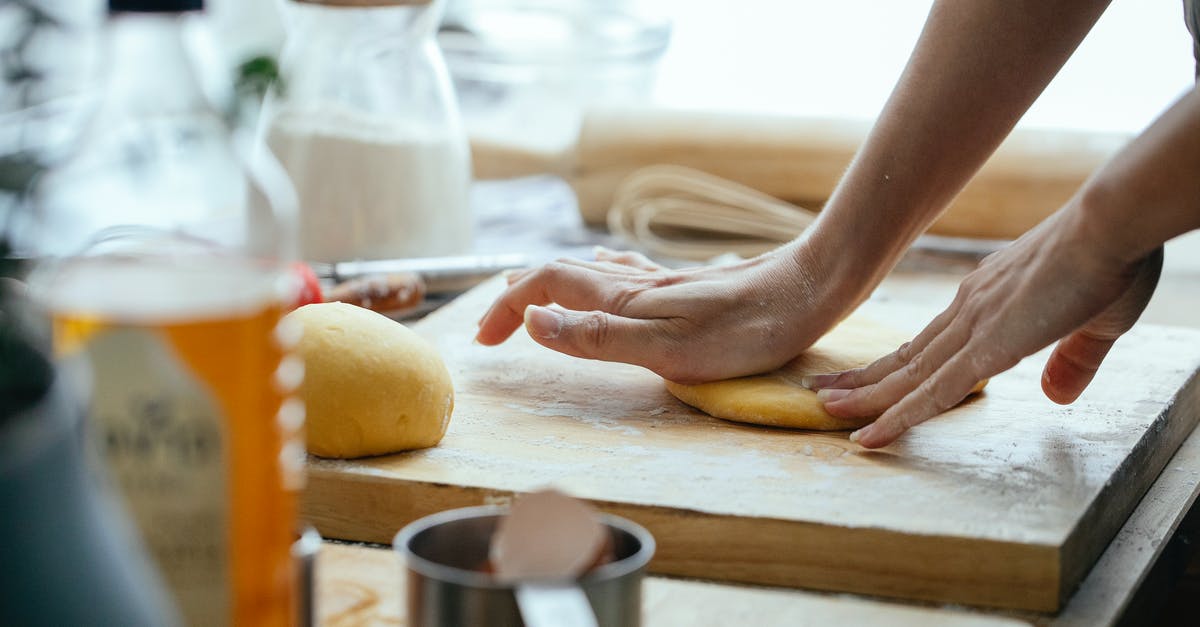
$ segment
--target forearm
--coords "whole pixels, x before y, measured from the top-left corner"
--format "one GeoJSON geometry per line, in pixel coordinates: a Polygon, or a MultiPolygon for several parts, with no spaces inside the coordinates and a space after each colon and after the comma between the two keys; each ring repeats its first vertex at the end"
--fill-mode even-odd
{"type": "Polygon", "coordinates": [[[1142,258],[1171,238],[1200,227],[1200,88],[1195,88],[1180,99],[1148,128],[1094,175],[1083,188],[1079,204],[1085,230],[1097,249],[1118,264],[1128,265],[1142,258]]]}
{"type": "Polygon", "coordinates": [[[1074,50],[1107,5],[1107,0],[1071,0],[1062,2],[998,0],[942,1],[935,3],[905,71],[864,144],[803,244],[811,254],[847,260],[836,267],[832,278],[863,296],[887,273],[906,248],[952,200],[1004,138],[1074,50]]]}

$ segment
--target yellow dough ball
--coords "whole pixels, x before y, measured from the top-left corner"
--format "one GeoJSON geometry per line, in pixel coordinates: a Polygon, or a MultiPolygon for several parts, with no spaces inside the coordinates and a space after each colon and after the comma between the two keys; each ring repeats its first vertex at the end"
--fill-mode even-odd
{"type": "Polygon", "coordinates": [[[309,304],[288,314],[287,323],[299,323],[304,332],[296,350],[305,362],[305,376],[298,392],[306,405],[307,451],[319,456],[345,458],[382,454],[434,446],[443,438],[453,409],[453,387],[449,373],[433,346],[407,327],[373,311],[343,303],[309,304]]]}

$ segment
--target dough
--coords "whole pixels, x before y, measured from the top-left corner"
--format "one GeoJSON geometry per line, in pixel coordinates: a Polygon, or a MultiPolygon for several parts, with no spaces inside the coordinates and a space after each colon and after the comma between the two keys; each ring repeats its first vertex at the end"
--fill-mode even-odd
{"type": "MultiPolygon", "coordinates": [[[[831,373],[866,365],[895,350],[912,336],[852,315],[824,336],[805,352],[778,370],[765,374],[692,385],[687,385],[666,381],[667,389],[680,400],[715,417],[740,422],[779,427],[821,430],[841,430],[858,428],[873,421],[874,417],[848,420],[836,418],[828,414],[817,399],[816,393],[803,387],[800,382],[805,375],[831,373]]],[[[973,392],[981,390],[986,381],[976,386],[973,392]]]]}
{"type": "Polygon", "coordinates": [[[381,314],[353,305],[335,302],[305,305],[289,314],[285,319],[299,323],[304,331],[296,350],[305,362],[305,377],[298,391],[306,407],[307,448],[316,456],[344,458],[374,455],[434,446],[443,438],[453,409],[453,389],[450,375],[436,350],[415,332],[381,314]]]}

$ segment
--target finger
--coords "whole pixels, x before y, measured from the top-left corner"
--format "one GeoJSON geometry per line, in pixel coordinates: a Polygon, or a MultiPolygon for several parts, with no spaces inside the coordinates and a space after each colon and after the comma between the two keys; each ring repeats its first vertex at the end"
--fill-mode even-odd
{"type": "MultiPolygon", "coordinates": [[[[505,271],[504,275],[506,282],[510,287],[536,272],[540,268],[522,268],[505,271]]],[[[490,307],[489,309],[477,322],[477,327],[482,327],[492,310],[490,307]]],[[[507,334],[502,340],[507,338],[507,334]]],[[[562,262],[566,260],[558,260],[562,262]]]]}
{"type": "Polygon", "coordinates": [[[619,282],[614,275],[600,274],[579,266],[560,262],[553,262],[542,267],[524,277],[509,287],[493,304],[480,323],[475,340],[484,345],[494,345],[503,342],[524,322],[524,312],[528,305],[544,305],[554,302],[570,309],[581,310],[605,309],[619,288],[619,282]]]}
{"type": "MultiPolygon", "coordinates": [[[[560,258],[553,263],[571,265],[607,274],[641,274],[643,270],[629,266],[606,262],[595,262],[569,258],[560,258]]],[[[508,271],[505,275],[508,284],[513,285],[541,268],[525,268],[508,271]]]]}
{"type": "Polygon", "coordinates": [[[897,370],[907,365],[914,356],[926,348],[953,320],[959,309],[957,301],[933,319],[913,340],[902,345],[895,351],[866,366],[837,373],[813,375],[802,378],[801,384],[810,390],[835,389],[853,389],[876,383],[897,370]]]}
{"type": "Polygon", "coordinates": [[[631,251],[616,251],[597,245],[594,249],[594,255],[596,260],[610,262],[649,271],[663,270],[665,267],[651,260],[642,254],[631,251]]]}
{"type": "Polygon", "coordinates": [[[627,265],[604,261],[591,261],[566,258],[568,259],[560,259],[558,263],[573,265],[594,271],[607,274],[624,275],[639,275],[646,274],[648,270],[643,269],[627,265]]]}
{"type": "Polygon", "coordinates": [[[843,394],[838,390],[826,388],[817,393],[827,412],[836,417],[851,418],[879,415],[916,389],[965,346],[970,338],[970,327],[966,324],[951,326],[933,339],[925,349],[915,354],[911,360],[901,368],[895,370],[876,383],[853,389],[843,394]]]}
{"type": "Polygon", "coordinates": [[[1123,294],[1081,328],[1060,341],[1048,360],[1042,374],[1042,389],[1049,399],[1060,404],[1068,404],[1075,401],[1090,383],[1116,340],[1134,326],[1154,291],[1161,271],[1162,261],[1161,248],[1147,256],[1139,268],[1137,275],[1123,294]]]}
{"type": "Polygon", "coordinates": [[[647,367],[663,376],[663,356],[670,352],[663,350],[663,340],[667,335],[662,332],[660,320],[631,319],[597,310],[584,312],[534,306],[529,306],[525,312],[525,325],[530,337],[543,346],[576,357],[622,362],[647,367]]]}
{"type": "Polygon", "coordinates": [[[1073,333],[1060,341],[1049,358],[1043,371],[1041,383],[1045,395],[1055,403],[1066,404],[1073,403],[1091,382],[1104,359],[1115,342],[1115,339],[1102,338],[1091,334],[1084,329],[1073,333]]]}
{"type": "Polygon", "coordinates": [[[977,346],[968,345],[938,369],[935,373],[897,403],[885,411],[875,422],[852,433],[850,439],[867,449],[878,448],[890,444],[912,427],[921,423],[953,407],[962,401],[985,375],[981,375],[976,368],[977,346]]]}
{"type": "Polygon", "coordinates": [[[537,268],[524,268],[520,269],[516,269],[507,271],[504,274],[507,284],[512,285],[518,282],[522,279],[536,271],[537,268]]]}
{"type": "Polygon", "coordinates": [[[1137,268],[1136,274],[1124,292],[1102,311],[1086,323],[1083,328],[1092,336],[1101,339],[1115,340],[1134,326],[1155,291],[1161,272],[1163,259],[1161,247],[1146,257],[1137,268]]]}

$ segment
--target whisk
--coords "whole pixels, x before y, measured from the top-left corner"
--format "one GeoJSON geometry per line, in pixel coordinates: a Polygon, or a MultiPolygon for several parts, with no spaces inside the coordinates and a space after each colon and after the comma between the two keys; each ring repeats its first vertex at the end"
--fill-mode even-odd
{"type": "MultiPolygon", "coordinates": [[[[816,212],[778,199],[742,184],[687,167],[674,165],[654,165],[639,169],[621,182],[607,216],[609,230],[644,249],[650,254],[690,260],[706,260],[731,253],[747,258],[766,252],[796,238],[818,218],[816,212]]],[[[1007,240],[978,239],[923,235],[914,244],[914,248],[980,257],[995,251],[1007,244],[1007,240]]]]}

